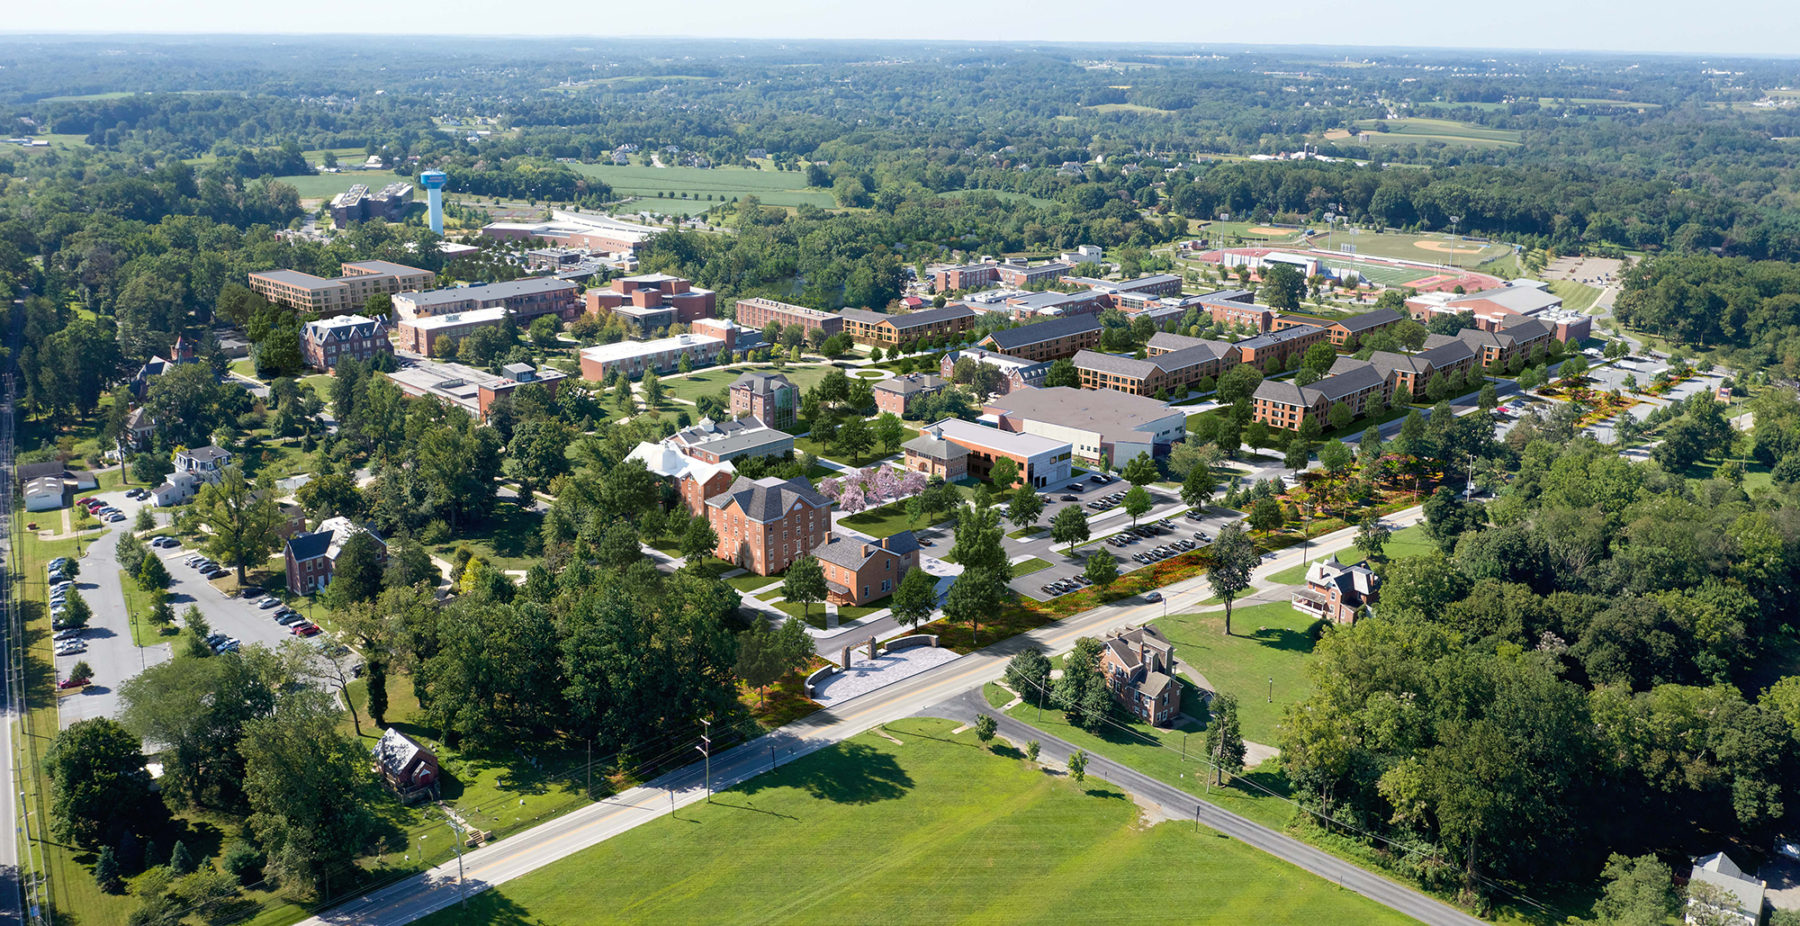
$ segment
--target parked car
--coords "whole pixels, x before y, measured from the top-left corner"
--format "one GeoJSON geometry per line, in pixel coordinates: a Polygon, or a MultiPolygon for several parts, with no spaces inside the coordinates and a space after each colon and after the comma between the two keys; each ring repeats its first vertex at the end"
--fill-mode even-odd
{"type": "Polygon", "coordinates": [[[84,632],[82,628],[69,628],[56,631],[53,636],[53,640],[60,642],[80,638],[84,632]]]}
{"type": "Polygon", "coordinates": [[[115,512],[105,517],[105,520],[110,523],[122,522],[127,519],[123,513],[115,512]]]}
{"type": "Polygon", "coordinates": [[[321,633],[320,628],[308,622],[302,622],[293,626],[290,630],[291,634],[302,637],[310,637],[321,633]]]}
{"type": "Polygon", "coordinates": [[[1073,502],[1078,501],[1078,497],[1074,495],[1061,495],[1060,500],[1064,502],[1073,502]]]}
{"type": "Polygon", "coordinates": [[[277,615],[277,622],[285,626],[303,622],[302,616],[296,612],[289,611],[277,615]]]}
{"type": "Polygon", "coordinates": [[[55,654],[59,656],[74,655],[86,652],[87,648],[86,644],[79,640],[68,640],[57,644],[55,648],[55,654]]]}
{"type": "Polygon", "coordinates": [[[86,686],[91,680],[87,678],[70,678],[59,681],[57,686],[59,690],[67,690],[79,688],[86,686]]]}
{"type": "Polygon", "coordinates": [[[272,608],[279,607],[281,602],[273,596],[265,596],[258,604],[258,608],[266,610],[272,608]]]}

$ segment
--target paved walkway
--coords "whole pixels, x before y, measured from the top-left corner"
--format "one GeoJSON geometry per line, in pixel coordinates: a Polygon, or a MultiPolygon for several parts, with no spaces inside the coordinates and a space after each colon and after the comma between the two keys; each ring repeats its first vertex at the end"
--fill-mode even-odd
{"type": "MultiPolygon", "coordinates": [[[[870,661],[865,644],[859,655],[853,653],[851,667],[835,674],[823,681],[815,691],[813,700],[826,707],[900,681],[958,658],[957,653],[950,649],[922,646],[886,653],[870,661]]],[[[833,660],[841,659],[841,652],[833,660]]]]}

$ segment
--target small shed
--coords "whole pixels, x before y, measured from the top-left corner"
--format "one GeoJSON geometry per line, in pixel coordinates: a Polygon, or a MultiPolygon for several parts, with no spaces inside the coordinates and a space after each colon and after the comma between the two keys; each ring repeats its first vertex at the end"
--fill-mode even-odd
{"type": "Polygon", "coordinates": [[[407,803],[434,797],[438,794],[439,771],[438,759],[432,751],[394,728],[389,727],[372,750],[376,770],[391,789],[407,803]]]}

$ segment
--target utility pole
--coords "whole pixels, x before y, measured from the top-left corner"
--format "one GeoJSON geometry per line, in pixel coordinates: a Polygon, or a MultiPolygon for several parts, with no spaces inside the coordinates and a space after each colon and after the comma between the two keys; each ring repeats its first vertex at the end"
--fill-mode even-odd
{"type": "Polygon", "coordinates": [[[446,809],[446,823],[452,831],[453,835],[452,845],[455,851],[458,863],[458,885],[459,905],[466,911],[466,888],[464,876],[462,849],[463,832],[453,817],[446,809]]]}
{"type": "Polygon", "coordinates": [[[587,742],[587,783],[586,787],[588,799],[593,800],[592,777],[593,764],[592,755],[592,740],[590,736],[587,742]]]}
{"type": "Polygon", "coordinates": [[[710,804],[712,794],[710,786],[710,731],[711,721],[702,718],[701,722],[705,727],[705,731],[701,737],[702,743],[695,748],[705,756],[705,776],[704,781],[707,799],[710,804]]]}

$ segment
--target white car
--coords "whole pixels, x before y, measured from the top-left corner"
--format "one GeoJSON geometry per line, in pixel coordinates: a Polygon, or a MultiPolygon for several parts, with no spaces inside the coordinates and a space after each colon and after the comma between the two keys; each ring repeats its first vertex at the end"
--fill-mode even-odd
{"type": "Polygon", "coordinates": [[[57,656],[72,655],[83,653],[87,651],[87,645],[83,642],[79,640],[70,640],[61,642],[56,645],[55,652],[57,656]]]}
{"type": "Polygon", "coordinates": [[[1800,860],[1800,842],[1786,839],[1782,839],[1775,842],[1775,851],[1781,855],[1796,860],[1800,860]]]}

